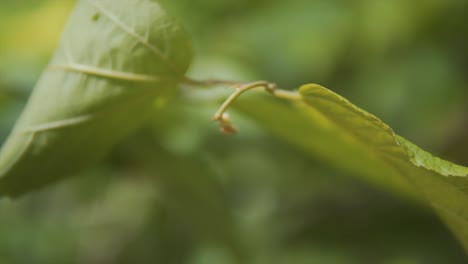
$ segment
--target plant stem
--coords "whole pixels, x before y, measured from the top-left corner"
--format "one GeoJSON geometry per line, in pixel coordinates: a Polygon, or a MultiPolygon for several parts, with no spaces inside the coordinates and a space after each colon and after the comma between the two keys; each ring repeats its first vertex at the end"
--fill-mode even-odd
{"type": "Polygon", "coordinates": [[[224,85],[231,86],[235,86],[242,85],[243,83],[235,81],[227,80],[209,79],[205,80],[196,80],[186,77],[184,77],[181,81],[182,84],[185,84],[191,86],[203,86],[208,87],[224,85]]]}
{"type": "Polygon", "coordinates": [[[254,88],[260,87],[264,87],[266,90],[273,89],[274,84],[264,81],[256,81],[258,82],[254,82],[250,83],[237,87],[235,91],[229,96],[218,110],[214,116],[212,121],[216,121],[221,120],[223,114],[232,103],[243,93],[254,88]]]}
{"type": "Polygon", "coordinates": [[[245,92],[259,87],[263,87],[267,92],[276,97],[279,98],[291,100],[301,100],[300,94],[296,91],[289,91],[277,88],[276,84],[265,81],[257,81],[249,83],[242,83],[234,81],[216,80],[194,80],[186,77],[180,82],[187,85],[196,86],[203,86],[208,87],[212,86],[227,85],[235,88],[234,92],[227,98],[217,111],[212,119],[214,121],[218,121],[223,129],[223,131],[235,131],[235,128],[233,126],[226,113],[227,109],[231,106],[236,99],[245,92]]]}
{"type": "Polygon", "coordinates": [[[287,99],[297,101],[302,99],[301,95],[296,91],[291,91],[275,88],[270,93],[274,96],[278,98],[287,99]]]}

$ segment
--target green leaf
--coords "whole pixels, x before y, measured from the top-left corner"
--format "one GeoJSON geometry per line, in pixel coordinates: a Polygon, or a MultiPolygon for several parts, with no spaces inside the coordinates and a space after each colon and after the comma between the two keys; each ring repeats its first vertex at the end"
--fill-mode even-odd
{"type": "Polygon", "coordinates": [[[396,192],[425,200],[445,221],[462,243],[468,249],[468,178],[468,168],[457,165],[433,156],[400,136],[396,135],[392,129],[378,118],[354,105],[344,98],[323,87],[313,84],[302,86],[299,91],[302,99],[291,104],[286,104],[278,100],[265,97],[251,97],[236,103],[236,107],[285,140],[302,148],[306,151],[348,171],[360,176],[369,181],[396,192]]]}
{"type": "Polygon", "coordinates": [[[63,34],[62,41],[48,68],[43,74],[33,92],[26,107],[2,149],[0,156],[0,194],[4,195],[15,196],[31,190],[74,173],[97,162],[113,145],[141,125],[151,113],[154,99],[167,97],[176,92],[177,82],[185,72],[190,62],[192,54],[189,38],[185,32],[156,2],[149,0],[82,0],[77,5],[63,34]]]}

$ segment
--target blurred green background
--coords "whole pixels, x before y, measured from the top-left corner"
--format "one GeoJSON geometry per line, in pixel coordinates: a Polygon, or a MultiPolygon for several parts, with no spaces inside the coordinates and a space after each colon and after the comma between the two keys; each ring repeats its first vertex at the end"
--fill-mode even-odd
{"type": "MultiPolygon", "coordinates": [[[[453,237],[431,210],[398,194],[389,193],[327,163],[319,157],[311,157],[269,134],[247,117],[232,112],[241,133],[231,138],[219,134],[217,126],[209,121],[219,103],[217,99],[229,90],[221,89],[195,100],[183,97],[171,103],[143,129],[117,147],[99,167],[83,172],[79,176],[15,200],[0,200],[0,263],[100,263],[188,263],[192,264],[245,263],[317,263],[321,264],[364,263],[402,264],[467,263],[465,254],[453,237]]],[[[468,2],[459,0],[374,1],[370,0],[291,0],[287,1],[245,0],[164,0],[164,6],[192,33],[196,56],[190,75],[195,78],[223,78],[239,80],[266,79],[290,90],[309,82],[322,84],[384,120],[400,134],[435,154],[468,166],[468,108],[465,102],[468,98],[468,16],[468,2]]],[[[0,4],[0,143],[5,139],[42,70],[56,47],[60,33],[75,0],[2,0],[0,4]]]]}

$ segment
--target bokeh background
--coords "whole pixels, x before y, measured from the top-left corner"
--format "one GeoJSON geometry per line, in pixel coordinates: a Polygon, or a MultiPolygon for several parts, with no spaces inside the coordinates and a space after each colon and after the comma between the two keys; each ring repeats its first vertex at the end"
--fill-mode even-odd
{"type": "MultiPolygon", "coordinates": [[[[144,128],[117,146],[100,165],[77,176],[16,200],[0,200],[0,263],[84,263],[166,263],[214,264],[231,263],[318,263],[322,264],[361,263],[406,264],[467,263],[465,253],[444,225],[432,211],[417,201],[373,185],[324,161],[318,156],[311,156],[271,135],[246,116],[232,112],[242,132],[234,137],[224,137],[210,119],[219,103],[219,96],[227,94],[228,89],[203,92],[199,98],[182,98],[173,102],[144,128]]],[[[435,154],[468,166],[468,48],[468,2],[460,0],[375,1],[371,0],[291,0],[287,1],[247,0],[163,0],[163,4],[192,34],[196,57],[189,75],[195,78],[222,78],[240,80],[267,79],[289,90],[310,82],[322,84],[384,120],[400,134],[435,154]]],[[[0,143],[6,138],[37,80],[57,45],[62,28],[74,4],[75,0],[1,0],[0,5],[0,143]]]]}

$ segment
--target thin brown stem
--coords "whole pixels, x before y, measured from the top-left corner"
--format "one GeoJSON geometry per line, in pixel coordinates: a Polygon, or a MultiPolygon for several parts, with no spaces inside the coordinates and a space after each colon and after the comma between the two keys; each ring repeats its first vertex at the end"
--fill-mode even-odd
{"type": "Polygon", "coordinates": [[[291,100],[301,100],[300,94],[296,91],[290,91],[284,90],[277,88],[276,84],[271,83],[266,81],[257,81],[249,83],[243,83],[234,81],[216,80],[195,80],[185,77],[180,83],[192,86],[203,86],[207,87],[224,85],[229,86],[235,88],[234,92],[227,98],[217,111],[212,119],[214,121],[218,121],[221,127],[221,129],[225,134],[230,135],[236,133],[237,129],[233,125],[226,111],[233,103],[237,98],[245,92],[253,89],[261,87],[265,89],[265,91],[278,98],[286,99],[291,100]]]}
{"type": "Polygon", "coordinates": [[[200,80],[196,80],[186,77],[184,77],[181,81],[182,84],[185,84],[191,86],[196,86],[209,87],[225,85],[228,86],[238,86],[244,84],[242,83],[237,81],[225,80],[214,79],[200,80]]]}

